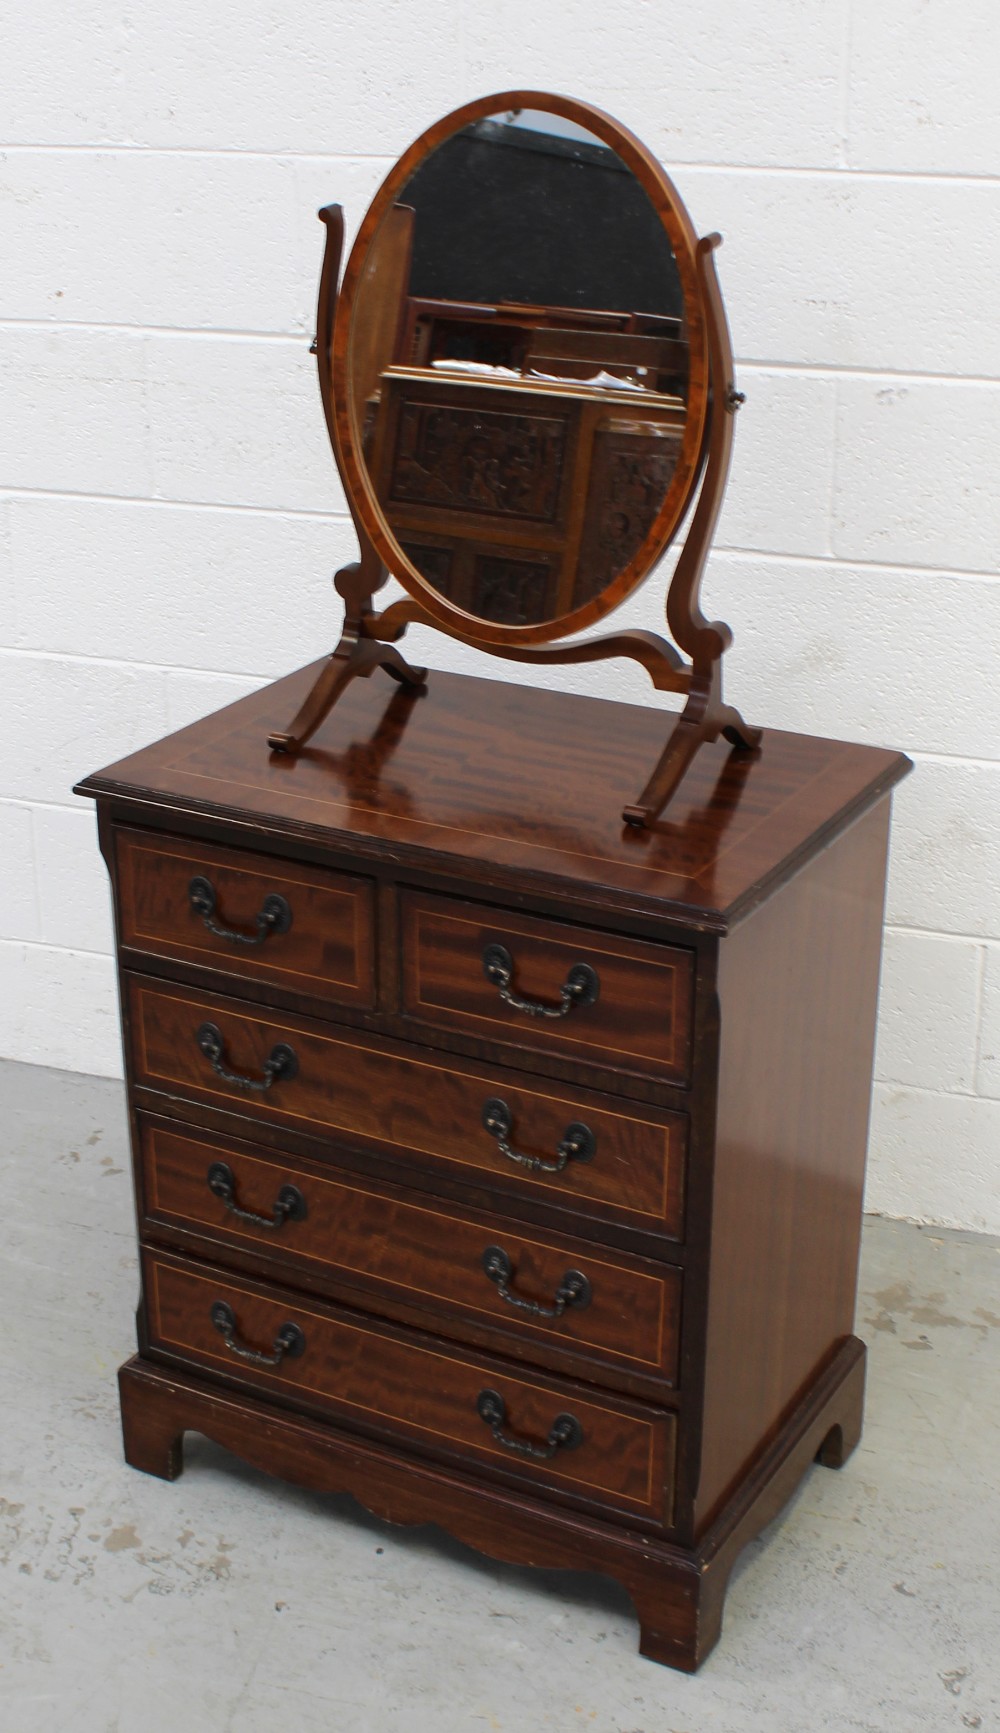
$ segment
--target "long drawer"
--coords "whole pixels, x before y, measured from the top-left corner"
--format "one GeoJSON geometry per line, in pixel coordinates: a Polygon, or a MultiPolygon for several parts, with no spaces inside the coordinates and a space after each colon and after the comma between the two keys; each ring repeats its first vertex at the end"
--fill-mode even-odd
{"type": "Polygon", "coordinates": [[[474,1332],[492,1339],[500,1352],[556,1364],[580,1377],[677,1382],[681,1271],[619,1255],[561,1236],[543,1236],[507,1219],[421,1202],[370,1180],[321,1171],[317,1166],[141,1116],[140,1125],[144,1238],[169,1230],[196,1237],[192,1248],[211,1256],[260,1254],[282,1267],[285,1281],[313,1281],[327,1294],[407,1317],[423,1313],[430,1326],[451,1335],[474,1332]]]}
{"type": "Polygon", "coordinates": [[[524,1483],[563,1494],[575,1502],[629,1514],[630,1518],[670,1525],[676,1417],[539,1373],[516,1371],[503,1362],[330,1307],[202,1265],[147,1251],[143,1258],[145,1311],[150,1349],[268,1391],[360,1429],[408,1441],[427,1452],[478,1468],[484,1465],[524,1483]]]}
{"type": "Polygon", "coordinates": [[[430,894],[401,893],[403,1013],[430,1029],[438,1028],[508,1046],[677,1083],[685,1082],[691,1069],[693,953],[687,949],[430,894]]]}
{"type": "Polygon", "coordinates": [[[367,1008],[375,1004],[375,924],[373,883],[357,875],[278,860],[263,854],[120,827],[115,835],[121,945],[125,950],[194,965],[237,978],[347,1006],[367,1008]]]}
{"type": "Polygon", "coordinates": [[[523,1192],[532,1189],[579,1212],[636,1225],[673,1239],[680,1239],[687,1119],[684,1114],[624,1103],[565,1085],[528,1087],[514,1074],[443,1056],[416,1057],[413,1048],[191,990],[129,976],[126,991],[133,1082],[301,1132],[372,1141],[394,1154],[445,1165],[455,1174],[483,1176],[523,1192]]]}

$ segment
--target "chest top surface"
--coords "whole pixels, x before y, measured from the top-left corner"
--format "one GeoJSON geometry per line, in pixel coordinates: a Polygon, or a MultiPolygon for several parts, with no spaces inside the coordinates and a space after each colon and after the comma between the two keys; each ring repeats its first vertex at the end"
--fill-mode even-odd
{"type": "Polygon", "coordinates": [[[127,802],[130,806],[218,821],[264,834],[419,869],[459,872],[495,889],[535,886],[540,894],[571,894],[724,931],[907,773],[909,760],[893,751],[769,729],[758,754],[733,754],[723,742],[703,749],[664,816],[650,830],[636,831],[622,824],[621,803],[665,738],[672,719],[659,710],[434,671],[425,692],[389,691],[381,680],[355,681],[308,747],[292,758],[268,752],[266,736],[296,705],[317,674],[313,664],[131,755],[80,783],[77,792],[127,802]]]}

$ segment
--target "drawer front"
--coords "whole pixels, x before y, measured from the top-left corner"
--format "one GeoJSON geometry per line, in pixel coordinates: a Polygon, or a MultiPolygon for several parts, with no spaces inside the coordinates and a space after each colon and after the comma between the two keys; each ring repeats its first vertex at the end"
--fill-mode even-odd
{"type": "Polygon", "coordinates": [[[503,1218],[477,1217],[395,1196],[373,1184],[319,1174],[294,1160],[199,1138],[196,1132],[145,1121],[141,1133],[146,1225],[194,1229],[244,1251],[252,1249],[287,1261],[287,1281],[304,1269],[335,1283],[337,1290],[360,1290],[376,1308],[380,1297],[439,1315],[431,1327],[452,1328],[457,1318],[508,1337],[499,1349],[524,1358],[540,1348],[577,1358],[579,1376],[599,1376],[594,1360],[628,1372],[676,1382],[681,1272],[619,1258],[570,1239],[540,1237],[503,1218]],[[560,1314],[552,1318],[524,1309],[532,1304],[560,1314]]]}
{"type": "Polygon", "coordinates": [[[690,1067],[693,973],[693,954],[683,949],[408,891],[402,897],[403,1011],[424,1024],[581,1062],[678,1082],[686,1081],[690,1067]]]}
{"type": "Polygon", "coordinates": [[[396,1156],[402,1153],[446,1163],[457,1177],[485,1177],[577,1211],[632,1223],[674,1239],[680,1237],[687,1122],[685,1115],[625,1104],[601,1105],[591,1092],[571,1087],[528,1088],[500,1070],[485,1070],[455,1058],[412,1058],[402,1045],[332,1030],[303,1018],[284,1017],[215,996],[131,978],[127,980],[133,1081],[161,1090],[182,1090],[189,1098],[303,1132],[372,1140],[396,1156]],[[266,1090],[242,1087],[220,1075],[199,1045],[198,1032],[209,1022],[222,1042],[218,1067],[261,1084],[271,1055],[286,1045],[294,1053],[295,1076],[281,1075],[266,1090]],[[510,1128],[503,1149],[495,1127],[506,1119],[510,1128]],[[535,1169],[513,1159],[515,1154],[546,1165],[535,1169]],[[578,1134],[583,1129],[590,1135],[585,1147],[578,1134]]]}
{"type": "Polygon", "coordinates": [[[420,1337],[210,1268],[147,1252],[144,1256],[144,1287],[150,1347],[234,1376],[368,1430],[389,1434],[473,1465],[483,1464],[593,1504],[608,1506],[662,1523],[671,1505],[674,1417],[619,1400],[596,1399],[594,1393],[544,1374],[523,1374],[499,1362],[427,1337],[420,1337]],[[504,1446],[480,1411],[484,1405],[504,1436],[551,1455],[532,1457],[504,1446]],[[564,1415],[574,1423],[562,1432],[569,1442],[551,1446],[552,1430],[564,1415]],[[239,1349],[281,1361],[263,1366],[238,1354],[239,1349]],[[213,1307],[229,1307],[228,1315],[213,1321],[213,1307]]]}
{"type": "Polygon", "coordinates": [[[371,1007],[375,1000],[373,884],[363,878],[183,839],[122,829],[115,833],[122,947],[193,964],[346,1005],[371,1007]]]}

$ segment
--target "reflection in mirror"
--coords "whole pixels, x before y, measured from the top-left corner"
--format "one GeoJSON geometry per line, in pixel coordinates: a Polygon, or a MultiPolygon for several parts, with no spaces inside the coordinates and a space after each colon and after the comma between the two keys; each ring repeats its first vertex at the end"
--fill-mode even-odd
{"type": "Polygon", "coordinates": [[[688,386],[688,352],[682,291],[667,233],[647,193],[616,152],[570,121],[546,112],[522,111],[474,123],[451,135],[418,165],[372,239],[354,305],[349,358],[353,420],[373,491],[395,541],[425,581],[463,611],[497,624],[526,625],[558,619],[598,596],[638,553],[663,505],[680,450],[688,386]]]}

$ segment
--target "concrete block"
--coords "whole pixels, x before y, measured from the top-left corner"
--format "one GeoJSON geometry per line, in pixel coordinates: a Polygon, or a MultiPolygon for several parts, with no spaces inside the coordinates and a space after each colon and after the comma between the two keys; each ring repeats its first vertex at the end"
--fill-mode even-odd
{"type": "Polygon", "coordinates": [[[995,574],[1000,543],[1000,495],[995,484],[995,452],[1000,444],[1000,385],[846,379],[838,382],[837,468],[834,507],[834,552],[841,557],[995,574]]]}
{"type": "Polygon", "coordinates": [[[842,86],[846,51],[847,0],[834,0],[821,8],[804,8],[794,0],[771,0],[767,7],[747,7],[738,0],[724,0],[710,8],[616,4],[596,10],[589,0],[567,0],[555,11],[527,0],[496,0],[492,6],[469,16],[467,47],[469,81],[475,90],[518,88],[565,90],[615,114],[666,162],[834,165],[842,159],[842,86]]]}
{"type": "Polygon", "coordinates": [[[0,683],[6,695],[5,752],[0,767],[0,797],[71,805],[71,788],[77,780],[159,737],[166,729],[166,701],[162,675],[155,669],[130,668],[114,663],[68,659],[6,651],[0,654],[0,683]]]}
{"type": "Polygon", "coordinates": [[[345,513],[347,508],[331,449],[317,381],[316,364],[305,337],[289,342],[177,337],[149,337],[148,411],[155,494],[167,499],[345,513]]]}
{"type": "Polygon", "coordinates": [[[915,1220],[1000,1234],[1000,1101],[879,1084],[874,1093],[866,1209],[915,1220]]]}
{"type": "Polygon", "coordinates": [[[112,957],[0,940],[0,1055],[34,1064],[42,1063],[101,1076],[120,1077],[122,1068],[115,966],[112,957]]]}
{"type": "Polygon", "coordinates": [[[46,945],[110,955],[113,949],[113,922],[109,879],[103,858],[99,851],[94,804],[77,801],[73,808],[37,807],[32,815],[36,845],[41,932],[40,937],[46,945]]]}
{"type": "Polygon", "coordinates": [[[126,26],[127,10],[102,0],[76,0],[69,9],[58,0],[34,0],[33,6],[8,14],[4,36],[3,140],[6,144],[67,146],[122,141],[128,137],[129,83],[126,74],[133,35],[126,26]]]}
{"type": "Polygon", "coordinates": [[[0,419],[0,472],[6,487],[143,496],[152,490],[152,473],[145,389],[145,363],[143,339],[128,333],[12,328],[5,331],[0,366],[0,384],[5,400],[5,413],[0,419]]]}
{"type": "Polygon", "coordinates": [[[704,593],[706,610],[730,623],[736,638],[726,661],[727,691],[757,720],[767,725],[921,752],[1000,758],[1000,692],[994,680],[996,646],[1000,641],[1000,584],[993,580],[896,570],[860,570],[833,561],[805,564],[720,553],[712,558],[704,593]]]}
{"type": "Polygon", "coordinates": [[[986,946],[982,999],[980,1036],[976,1080],[976,1088],[980,1094],[1000,1101],[1000,943],[986,946]]]}
{"type": "Polygon", "coordinates": [[[887,919],[894,925],[995,939],[1000,938],[1000,767],[924,760],[894,794],[894,825],[890,856],[887,919]]]}
{"type": "Polygon", "coordinates": [[[884,935],[875,1075],[882,1082],[931,1090],[970,1092],[974,1086],[981,946],[970,941],[890,928],[884,935]]]}
{"type": "Polygon", "coordinates": [[[12,611],[14,590],[10,530],[10,500],[0,495],[0,646],[6,646],[9,642],[12,626],[12,611]]]}
{"type": "Polygon", "coordinates": [[[36,861],[31,809],[27,806],[0,800],[0,859],[3,863],[3,899],[0,929],[3,935],[12,939],[35,941],[41,937],[36,880],[36,861]]]}
{"type": "Polygon", "coordinates": [[[298,296],[298,229],[291,167],[273,157],[127,151],[10,152],[0,164],[0,197],[18,213],[10,227],[0,293],[0,317],[292,333],[305,332],[308,318],[298,296]]]}
{"type": "Polygon", "coordinates": [[[278,675],[311,659],[337,641],[343,607],[330,582],[335,569],[358,555],[350,522],[144,503],[21,499],[15,502],[13,530],[17,642],[26,647],[240,674],[278,675]]]}
{"type": "Polygon", "coordinates": [[[984,285],[1000,273],[1000,185],[852,176],[841,173],[737,173],[691,168],[678,171],[678,185],[700,232],[721,231],[725,245],[715,254],[737,355],[748,359],[933,374],[989,376],[1000,374],[1000,332],[984,285]]]}
{"type": "Polygon", "coordinates": [[[964,0],[960,12],[946,0],[880,0],[878,4],[853,9],[849,82],[848,160],[853,167],[996,176],[996,78],[1000,57],[1000,13],[991,0],[964,0]]]}
{"type": "Polygon", "coordinates": [[[730,480],[715,540],[716,546],[822,555],[830,551],[830,525],[834,456],[835,385],[828,379],[743,368],[736,381],[748,399],[737,415],[730,480]]]}
{"type": "Polygon", "coordinates": [[[145,15],[130,68],[134,137],[146,144],[232,150],[398,154],[416,133],[466,98],[462,24],[454,7],[414,4],[409,0],[383,0],[377,11],[360,10],[348,0],[311,1],[292,10],[273,0],[221,0],[209,8],[181,0],[178,5],[145,15]]]}

